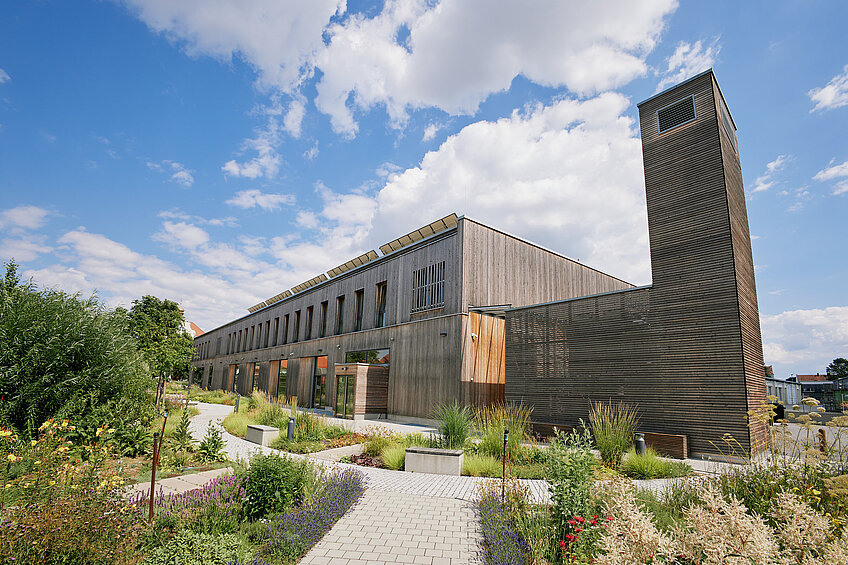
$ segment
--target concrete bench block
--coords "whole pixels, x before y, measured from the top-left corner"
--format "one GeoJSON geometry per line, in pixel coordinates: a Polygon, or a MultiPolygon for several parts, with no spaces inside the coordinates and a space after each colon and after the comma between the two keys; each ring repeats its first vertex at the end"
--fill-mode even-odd
{"type": "Polygon", "coordinates": [[[259,444],[265,446],[269,446],[271,442],[279,436],[279,429],[271,426],[261,425],[248,425],[246,431],[246,440],[250,442],[259,444]]]}
{"type": "Polygon", "coordinates": [[[406,448],[405,465],[405,470],[413,472],[460,476],[462,472],[462,467],[464,454],[463,450],[442,449],[418,447],[406,448]]]}

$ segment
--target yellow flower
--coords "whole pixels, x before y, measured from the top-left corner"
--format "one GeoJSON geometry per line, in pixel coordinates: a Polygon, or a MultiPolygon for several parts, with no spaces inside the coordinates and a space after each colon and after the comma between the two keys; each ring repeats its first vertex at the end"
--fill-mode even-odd
{"type": "Polygon", "coordinates": [[[6,490],[7,489],[12,487],[12,484],[10,483],[6,483],[5,486],[6,490]]]}
{"type": "Polygon", "coordinates": [[[9,454],[7,458],[9,462],[14,462],[20,458],[17,457],[13,454],[9,454]]]}
{"type": "Polygon", "coordinates": [[[115,428],[109,428],[108,431],[108,433],[114,433],[116,431],[115,428]]]}
{"type": "Polygon", "coordinates": [[[41,464],[41,460],[37,460],[33,463],[36,465],[40,465],[41,464]]]}
{"type": "Polygon", "coordinates": [[[68,425],[68,420],[62,420],[61,425],[62,428],[66,428],[68,425]]]}
{"type": "Polygon", "coordinates": [[[37,445],[38,442],[35,440],[31,440],[31,446],[33,446],[37,445]]]}
{"type": "Polygon", "coordinates": [[[10,430],[3,429],[1,430],[0,431],[0,437],[8,437],[12,435],[12,431],[10,430]]]}

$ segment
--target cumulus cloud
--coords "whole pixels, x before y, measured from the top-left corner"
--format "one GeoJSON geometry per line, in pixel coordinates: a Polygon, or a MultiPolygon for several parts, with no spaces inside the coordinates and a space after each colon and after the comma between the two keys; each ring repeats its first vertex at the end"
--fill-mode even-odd
{"type": "Polygon", "coordinates": [[[657,86],[657,92],[661,91],[670,86],[679,83],[712,67],[721,49],[716,37],[706,48],[700,40],[692,44],[684,41],[680,42],[672,55],[667,58],[667,67],[664,72],[664,76],[657,86]]]}
{"type": "Polygon", "coordinates": [[[305,104],[300,100],[293,100],[290,104],[283,121],[284,128],[292,137],[299,138],[301,131],[301,127],[302,121],[305,115],[305,104]]]}
{"type": "Polygon", "coordinates": [[[23,230],[34,230],[39,228],[44,225],[49,214],[49,210],[35,206],[27,205],[3,210],[0,214],[0,230],[6,230],[14,232],[19,232],[23,230]]]}
{"type": "Polygon", "coordinates": [[[210,238],[207,232],[201,228],[184,222],[172,222],[166,221],[163,225],[163,230],[154,235],[155,240],[169,243],[178,247],[188,249],[195,249],[199,246],[208,242],[210,238]]]}
{"type": "Polygon", "coordinates": [[[283,205],[290,205],[294,203],[295,199],[294,195],[277,193],[263,193],[259,190],[255,189],[251,189],[238,192],[234,197],[224,202],[229,205],[244,209],[249,209],[257,207],[267,211],[273,211],[278,209],[283,205]]]}
{"type": "MultiPolygon", "coordinates": [[[[664,18],[677,8],[677,0],[574,2],[546,0],[529,4],[517,1],[491,3],[485,0],[430,2],[426,0],[388,0],[378,14],[347,14],[344,0],[324,0],[292,4],[266,0],[245,5],[234,0],[172,2],[167,0],[124,0],[134,13],[151,28],[166,35],[196,56],[202,54],[225,60],[241,57],[257,70],[259,83],[299,99],[304,82],[320,70],[315,102],[319,110],[329,116],[335,131],[352,137],[358,130],[353,110],[384,106],[394,126],[405,124],[408,110],[433,106],[450,113],[472,114],[490,94],[508,89],[513,79],[520,74],[541,85],[567,88],[583,96],[614,88],[646,73],[645,57],[654,47],[664,25],[664,18]]],[[[288,128],[299,135],[299,106],[294,102],[288,128]]],[[[231,175],[243,168],[232,160],[224,168],[231,175]]]]}
{"type": "Polygon", "coordinates": [[[187,188],[192,186],[194,182],[193,171],[188,169],[182,164],[178,162],[169,160],[165,160],[160,162],[147,162],[146,164],[151,170],[168,175],[170,181],[183,186],[187,188]]]}
{"type": "Polygon", "coordinates": [[[839,164],[830,166],[818,172],[813,178],[818,181],[822,181],[839,180],[833,187],[832,194],[837,195],[848,192],[848,161],[839,164]]]}
{"type": "Polygon", "coordinates": [[[4,260],[8,260],[13,259],[17,262],[27,262],[35,259],[42,254],[51,252],[53,249],[45,244],[47,239],[43,236],[36,236],[29,234],[24,238],[5,238],[0,241],[0,256],[4,260]]]}
{"type": "Polygon", "coordinates": [[[809,111],[812,112],[829,110],[848,105],[848,64],[843,69],[843,73],[835,76],[826,86],[812,89],[807,93],[811,100],[816,105],[809,111]]]}
{"type": "Polygon", "coordinates": [[[441,128],[442,126],[434,123],[430,123],[425,129],[422,139],[423,143],[429,141],[435,138],[435,136],[441,128]]]}
{"type": "Polygon", "coordinates": [[[178,208],[173,209],[160,212],[157,217],[168,219],[180,220],[196,224],[213,226],[218,227],[234,227],[238,225],[237,219],[233,217],[213,218],[206,218],[199,216],[187,214],[178,208]]]}
{"type": "Polygon", "coordinates": [[[279,98],[275,98],[271,103],[261,109],[261,113],[266,117],[265,127],[255,129],[253,138],[247,139],[242,142],[242,151],[247,151],[255,153],[254,157],[240,163],[235,160],[228,161],[222,167],[222,171],[231,176],[255,179],[260,177],[273,178],[278,173],[282,160],[276,148],[281,144],[281,135],[284,125],[281,120],[283,109],[279,98]]]}
{"type": "Polygon", "coordinates": [[[774,179],[775,174],[784,169],[785,165],[791,158],[790,156],[782,154],[776,157],[773,161],[769,162],[766,166],[766,171],[755,180],[754,187],[751,192],[761,192],[766,191],[774,185],[776,181],[774,179]]]}
{"type": "Polygon", "coordinates": [[[848,349],[848,306],[836,306],[821,309],[793,310],[774,315],[761,315],[761,323],[765,363],[780,366],[784,374],[824,372],[827,364],[837,357],[844,357],[848,349]]]}

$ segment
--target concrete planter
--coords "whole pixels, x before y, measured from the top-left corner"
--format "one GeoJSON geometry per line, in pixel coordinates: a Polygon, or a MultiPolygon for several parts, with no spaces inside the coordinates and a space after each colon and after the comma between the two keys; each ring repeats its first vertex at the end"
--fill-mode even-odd
{"type": "Polygon", "coordinates": [[[271,442],[279,436],[279,429],[274,427],[262,425],[248,425],[246,431],[246,440],[264,446],[269,446],[271,442]]]}
{"type": "Polygon", "coordinates": [[[464,454],[463,450],[442,449],[418,447],[406,448],[405,465],[405,470],[411,472],[438,474],[460,476],[462,472],[462,467],[464,454]]]}

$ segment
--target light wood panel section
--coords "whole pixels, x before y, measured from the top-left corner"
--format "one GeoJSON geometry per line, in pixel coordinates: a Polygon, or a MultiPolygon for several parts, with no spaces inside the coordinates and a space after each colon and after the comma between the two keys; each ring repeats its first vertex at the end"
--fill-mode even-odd
{"type": "Polygon", "coordinates": [[[462,404],[473,406],[484,406],[504,401],[505,363],[504,331],[505,323],[503,319],[471,312],[464,327],[464,348],[462,380],[462,404]]]}

